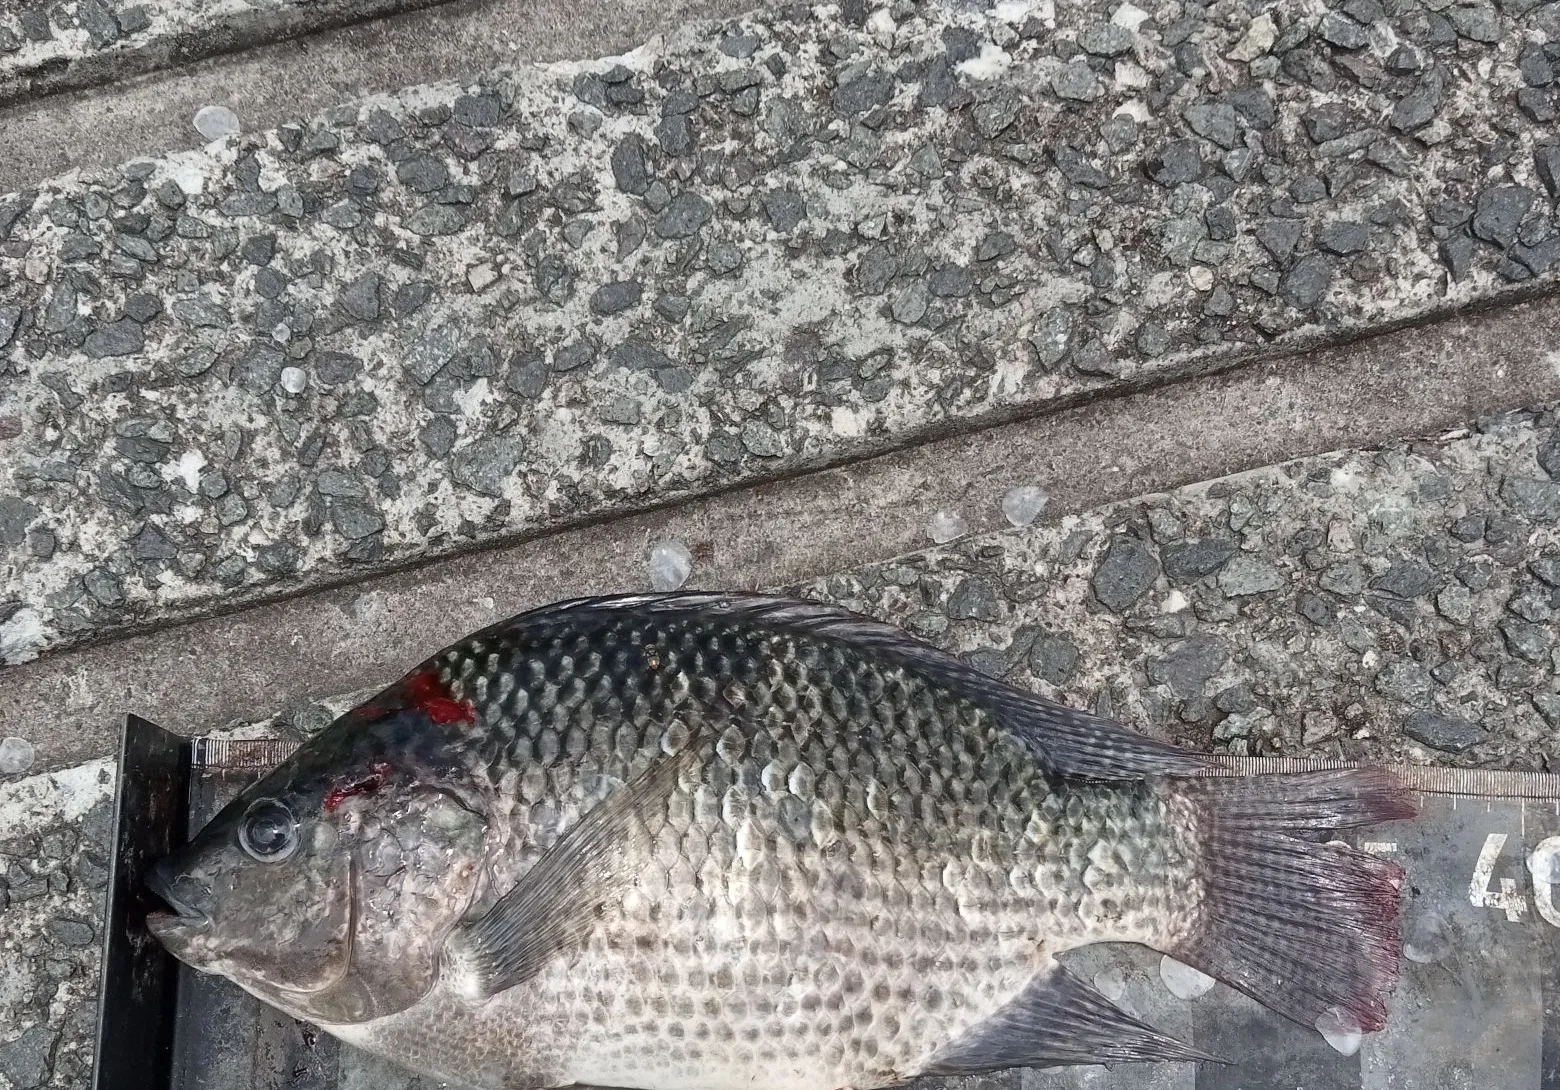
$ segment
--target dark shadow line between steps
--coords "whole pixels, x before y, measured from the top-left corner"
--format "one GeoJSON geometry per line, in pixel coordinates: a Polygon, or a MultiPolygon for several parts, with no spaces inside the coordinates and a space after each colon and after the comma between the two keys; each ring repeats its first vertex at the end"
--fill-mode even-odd
{"type": "Polygon", "coordinates": [[[475,10],[485,5],[488,0],[329,0],[325,3],[303,3],[276,11],[248,13],[123,50],[107,49],[65,62],[45,62],[45,69],[37,75],[21,74],[0,79],[0,112],[41,105],[53,97],[104,90],[112,84],[156,74],[177,75],[179,70],[201,62],[283,44],[313,35],[367,24],[438,7],[475,10]]]}

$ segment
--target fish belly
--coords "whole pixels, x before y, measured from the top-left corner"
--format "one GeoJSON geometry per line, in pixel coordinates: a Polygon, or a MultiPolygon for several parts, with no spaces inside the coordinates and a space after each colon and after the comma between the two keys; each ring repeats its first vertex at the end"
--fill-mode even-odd
{"type": "Polygon", "coordinates": [[[481,1087],[592,1085],[667,1090],[729,1090],[757,1086],[779,1090],[831,1090],[886,1086],[916,1073],[930,1053],[994,1011],[1033,975],[1039,954],[1031,944],[1012,940],[953,945],[933,940],[934,929],[899,925],[900,936],[875,935],[867,919],[836,921],[809,952],[779,938],[779,929],[748,919],[748,938],[721,937],[729,925],[720,921],[696,941],[690,929],[676,928],[653,943],[613,930],[597,936],[578,956],[479,1004],[440,989],[410,1010],[366,1027],[341,1027],[332,1032],[416,1070],[481,1087]]]}

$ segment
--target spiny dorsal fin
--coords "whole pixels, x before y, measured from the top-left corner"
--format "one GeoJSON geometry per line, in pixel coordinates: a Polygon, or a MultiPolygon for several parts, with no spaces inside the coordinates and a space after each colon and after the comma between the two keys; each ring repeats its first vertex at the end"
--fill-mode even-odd
{"type": "Polygon", "coordinates": [[[1048,700],[984,674],[954,656],[921,641],[896,627],[837,607],[811,601],[741,593],[674,592],[572,599],[525,613],[485,629],[482,635],[557,627],[582,628],[613,623],[626,615],[654,619],[697,619],[741,624],[845,643],[909,669],[990,711],[1046,768],[1062,774],[1107,779],[1138,778],[1168,774],[1191,775],[1207,771],[1213,763],[1206,757],[1147,737],[1123,725],[1048,700]]]}
{"type": "Polygon", "coordinates": [[[1035,976],[1022,992],[997,1012],[936,1052],[919,1075],[965,1075],[1013,1067],[1044,1067],[1071,1064],[1106,1064],[1177,1060],[1222,1062],[1153,1028],[1120,1010],[1096,990],[1080,980],[1054,961],[1035,976]]]}

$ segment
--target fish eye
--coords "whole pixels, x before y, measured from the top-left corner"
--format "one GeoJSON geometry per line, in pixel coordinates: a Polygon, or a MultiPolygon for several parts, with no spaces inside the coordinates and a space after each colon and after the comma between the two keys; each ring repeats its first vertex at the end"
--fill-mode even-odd
{"type": "Polygon", "coordinates": [[[260,799],[253,803],[245,814],[239,829],[240,845],[248,855],[261,862],[270,863],[280,862],[290,857],[296,849],[298,842],[297,822],[289,808],[279,801],[272,799],[260,799]]]}

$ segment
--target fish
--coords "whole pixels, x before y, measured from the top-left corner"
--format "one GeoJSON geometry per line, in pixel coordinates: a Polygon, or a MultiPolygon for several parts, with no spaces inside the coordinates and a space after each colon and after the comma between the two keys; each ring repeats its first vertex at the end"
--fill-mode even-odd
{"type": "Polygon", "coordinates": [[[220,811],[189,843],[153,865],[146,883],[164,905],[145,924],[172,954],[349,1043],[424,1075],[493,1090],[591,1085],[660,1090],[874,1090],[924,1075],[968,1075],[1016,1067],[1220,1060],[1124,1011],[1062,963],[1061,954],[1097,943],[1138,943],[1192,966],[1304,1026],[1344,1019],[1367,1033],[1383,1028],[1400,963],[1401,868],[1338,841],[1338,831],[1412,817],[1411,795],[1379,767],[1252,777],[1225,775],[1219,761],[1002,682],[888,624],[821,602],[751,594],[677,592],[575,599],[520,614],[452,644],[328,726],[220,811]]]}

